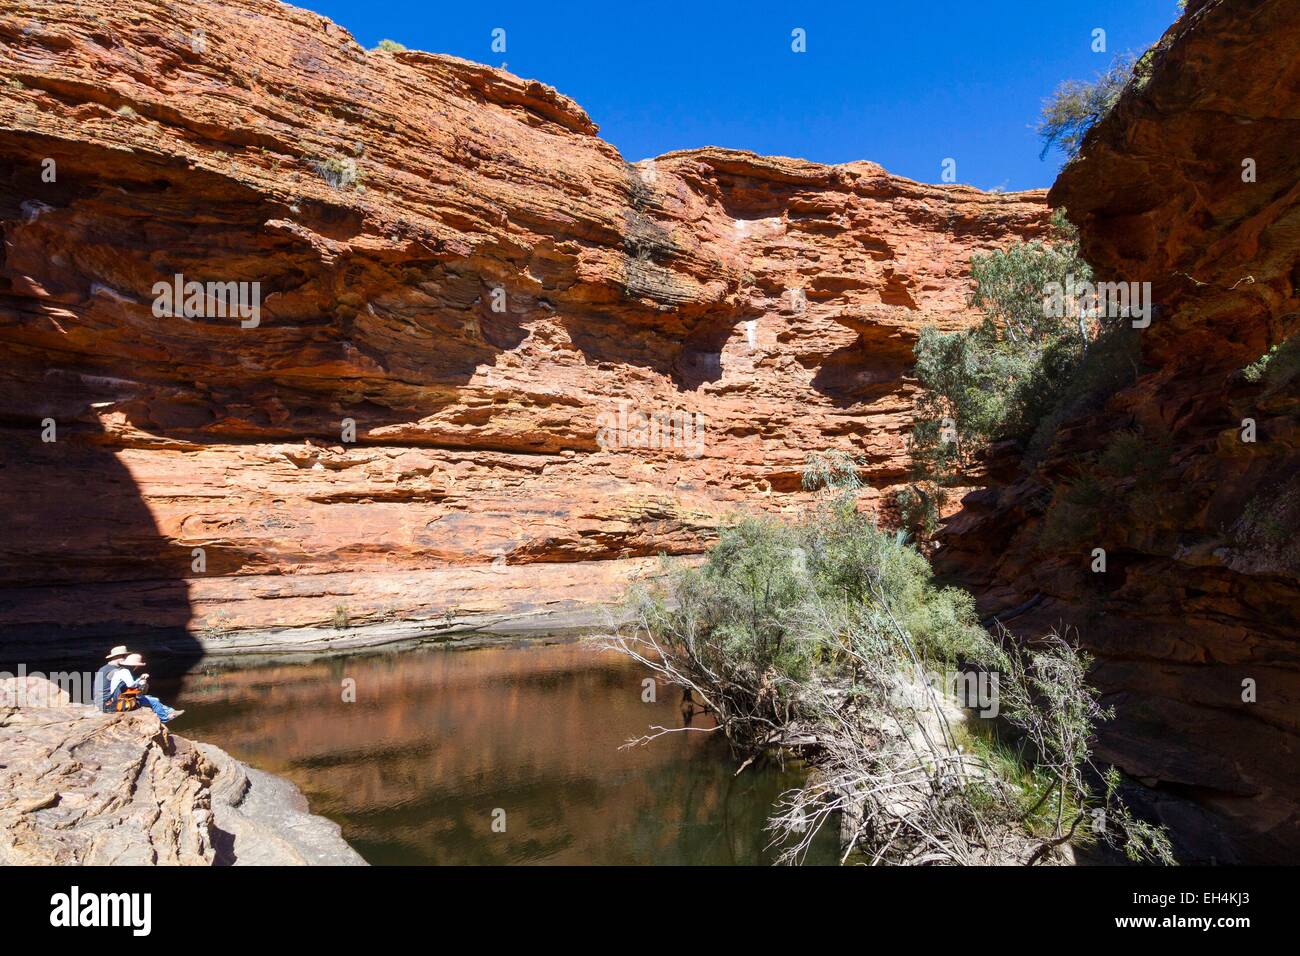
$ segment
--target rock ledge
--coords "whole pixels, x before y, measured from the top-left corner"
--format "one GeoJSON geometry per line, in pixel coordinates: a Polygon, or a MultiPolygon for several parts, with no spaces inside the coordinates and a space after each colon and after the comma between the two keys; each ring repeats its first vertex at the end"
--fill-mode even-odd
{"type": "Polygon", "coordinates": [[[364,865],[364,860],[342,839],[338,825],[310,813],[302,794],[291,783],[243,765],[218,748],[171,734],[148,711],[109,716],[70,701],[66,694],[48,681],[27,677],[22,687],[29,705],[19,707],[18,680],[0,681],[0,865],[364,865]]]}

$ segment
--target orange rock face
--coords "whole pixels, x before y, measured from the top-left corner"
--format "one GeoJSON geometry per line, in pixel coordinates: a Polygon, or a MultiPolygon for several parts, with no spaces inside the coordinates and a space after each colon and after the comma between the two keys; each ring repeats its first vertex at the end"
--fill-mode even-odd
{"type": "Polygon", "coordinates": [[[1300,846],[1300,605],[1300,378],[1284,352],[1262,377],[1246,371],[1263,353],[1300,332],[1300,152],[1300,7],[1291,0],[1213,0],[1192,4],[1152,53],[1150,72],[1088,136],[1081,156],[1063,171],[1049,197],[1081,227],[1083,252],[1103,281],[1150,282],[1157,311],[1142,337],[1142,368],[1135,384],[1110,398],[1105,407],[1067,421],[1043,462],[1022,469],[1002,485],[974,494],[949,526],[937,564],[978,590],[983,608],[1023,635],[1069,623],[1099,660],[1094,679],[1117,714],[1103,729],[1099,754],[1153,787],[1143,797],[1197,860],[1295,862],[1300,846]],[[1126,433],[1137,436],[1142,452],[1123,467],[1115,442],[1126,433]],[[1080,531],[1069,543],[1043,533],[1054,514],[1080,531]],[[1094,547],[1106,551],[1106,572],[1094,573],[1094,547]],[[1083,482],[1094,482],[1098,501],[1088,506],[1083,482]]]}
{"type": "Polygon", "coordinates": [[[324,17],[266,0],[202,4],[15,0],[0,10],[0,343],[0,414],[6,451],[0,487],[9,527],[0,544],[0,619],[11,639],[150,630],[219,636],[244,629],[418,618],[468,619],[490,613],[552,609],[608,598],[654,555],[701,552],[726,514],[796,508],[807,453],[837,447],[865,455],[872,501],[903,478],[912,341],[923,323],[955,328],[974,320],[967,307],[969,254],[1043,231],[1044,194],[998,195],[896,179],[869,162],[832,166],[709,148],[627,164],[578,105],[546,86],[459,59],[418,52],[368,52],[324,17]],[[217,288],[192,311],[166,301],[176,283],[249,283],[221,314],[217,288]]]}

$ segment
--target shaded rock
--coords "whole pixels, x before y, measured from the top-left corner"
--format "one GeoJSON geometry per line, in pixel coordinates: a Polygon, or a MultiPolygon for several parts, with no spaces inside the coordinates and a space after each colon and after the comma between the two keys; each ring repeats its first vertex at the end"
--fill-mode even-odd
{"type": "Polygon", "coordinates": [[[1087,135],[1080,157],[1066,166],[1048,198],[1080,226],[1083,252],[1103,281],[1150,282],[1157,313],[1141,337],[1141,367],[1134,383],[1065,423],[1043,460],[1001,480],[994,492],[967,497],[963,512],[949,523],[936,565],[978,591],[982,610],[1023,635],[1071,625],[1100,662],[1094,678],[1117,717],[1103,727],[1098,754],[1157,789],[1144,795],[1155,817],[1170,823],[1184,860],[1294,862],[1300,847],[1300,561],[1292,543],[1300,532],[1300,400],[1284,366],[1253,380],[1242,370],[1300,330],[1300,303],[1295,266],[1300,249],[1300,7],[1290,0],[1210,0],[1192,5],[1159,42],[1114,110],[1087,135]],[[1124,433],[1137,435],[1151,460],[1126,474],[1107,463],[1107,450],[1124,433]],[[1099,482],[1102,505],[1089,514],[1071,504],[1070,489],[1083,475],[1099,482]],[[1078,535],[1044,534],[1054,515],[1073,514],[1078,535]],[[1092,573],[1093,548],[1106,550],[1106,573],[1092,573]],[[1256,442],[1241,440],[1246,418],[1257,426],[1256,442]]]}

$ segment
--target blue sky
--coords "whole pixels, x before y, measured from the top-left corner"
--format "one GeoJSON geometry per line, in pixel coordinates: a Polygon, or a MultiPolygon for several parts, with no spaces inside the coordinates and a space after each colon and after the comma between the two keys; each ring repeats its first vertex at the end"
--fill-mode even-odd
{"type": "Polygon", "coordinates": [[[894,174],[939,183],[944,159],[955,158],[957,181],[985,188],[1023,189],[1050,186],[1061,164],[1059,153],[1039,161],[1040,144],[1032,128],[1043,100],[1062,79],[1093,79],[1116,52],[1148,48],[1177,16],[1176,0],[859,0],[843,4],[772,2],[733,3],[607,0],[603,3],[522,2],[442,3],[432,0],[306,0],[302,5],[338,21],[368,47],[387,37],[417,49],[454,54],[548,83],[580,103],[629,162],[679,149],[715,145],[834,163],[863,159],[879,162],[894,174]],[[806,53],[791,52],[792,29],[806,31],[806,53]],[[1092,52],[1093,30],[1105,29],[1107,53],[1092,52]],[[492,52],[492,30],[505,29],[506,52],[492,52]]]}

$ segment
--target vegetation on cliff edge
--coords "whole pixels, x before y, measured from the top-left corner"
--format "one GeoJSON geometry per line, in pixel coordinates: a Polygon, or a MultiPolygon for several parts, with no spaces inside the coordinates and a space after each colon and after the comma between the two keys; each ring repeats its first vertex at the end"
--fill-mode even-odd
{"type": "Polygon", "coordinates": [[[1015,243],[1003,250],[971,256],[972,304],[984,310],[982,323],[972,329],[949,333],[923,328],[915,348],[915,373],[921,388],[909,445],[912,484],[897,495],[904,526],[924,543],[934,534],[951,488],[970,484],[991,444],[1004,439],[1020,439],[1031,462],[1043,456],[1062,421],[1100,406],[1107,397],[1136,377],[1138,357],[1137,333],[1124,322],[1104,318],[1064,296],[1061,310],[1047,308],[1048,289],[1079,289],[1092,281],[1092,269],[1079,255],[1076,231],[1058,209],[1047,240],[1015,243]]]}

